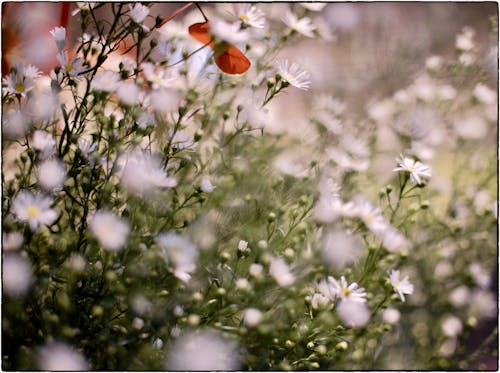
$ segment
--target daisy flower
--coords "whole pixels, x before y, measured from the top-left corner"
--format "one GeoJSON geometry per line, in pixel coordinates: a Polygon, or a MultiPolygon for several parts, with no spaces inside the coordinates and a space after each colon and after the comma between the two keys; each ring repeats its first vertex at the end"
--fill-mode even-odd
{"type": "Polygon", "coordinates": [[[252,36],[248,30],[242,30],[238,23],[229,23],[224,20],[220,19],[215,19],[210,22],[210,33],[218,39],[223,40],[231,44],[235,44],[244,43],[248,42],[252,36]]]}
{"type": "Polygon", "coordinates": [[[37,181],[42,188],[47,191],[53,191],[60,190],[64,183],[66,179],[66,171],[63,163],[56,159],[48,159],[39,164],[36,171],[37,181]]]}
{"type": "Polygon", "coordinates": [[[349,285],[346,280],[344,276],[341,276],[340,283],[334,278],[330,276],[329,279],[333,288],[334,292],[335,292],[337,297],[339,297],[343,300],[347,299],[353,302],[357,302],[362,303],[366,302],[366,292],[364,288],[360,288],[358,284],[354,282],[349,285]]]}
{"type": "Polygon", "coordinates": [[[129,15],[133,21],[139,24],[142,23],[149,13],[149,8],[139,3],[137,3],[133,5],[129,4],[129,7],[130,11],[129,15]]]}
{"type": "Polygon", "coordinates": [[[251,4],[247,4],[237,3],[238,4],[233,4],[233,8],[235,12],[235,16],[240,20],[242,26],[245,27],[264,28],[265,24],[265,20],[264,13],[251,4]]]}
{"type": "Polygon", "coordinates": [[[56,43],[58,50],[61,51],[64,49],[65,42],[66,36],[66,29],[63,27],[55,27],[54,29],[50,31],[50,33],[53,37],[56,43]]]}
{"type": "Polygon", "coordinates": [[[299,33],[307,37],[314,37],[314,32],[313,32],[316,28],[309,17],[305,17],[300,19],[294,14],[289,10],[288,10],[284,16],[282,20],[290,29],[299,33]]]}
{"type": "Polygon", "coordinates": [[[408,172],[410,175],[410,181],[415,182],[420,185],[424,184],[424,180],[431,177],[431,171],[430,167],[418,161],[400,155],[398,167],[392,170],[395,172],[399,171],[404,172],[408,172]]]}
{"type": "Polygon", "coordinates": [[[278,63],[278,72],[283,80],[287,82],[291,85],[299,89],[306,90],[310,89],[310,73],[304,70],[296,63],[292,63],[290,64],[288,60],[279,60],[278,63]]]}
{"type": "Polygon", "coordinates": [[[56,143],[54,137],[49,133],[45,131],[41,130],[36,130],[32,137],[31,145],[33,149],[39,151],[39,155],[41,159],[45,159],[53,155],[55,151],[55,145],[56,143]]]}
{"type": "Polygon", "coordinates": [[[117,88],[120,81],[120,75],[116,72],[109,70],[104,70],[96,75],[92,82],[92,89],[108,92],[112,92],[117,88]]]}
{"type": "Polygon", "coordinates": [[[199,255],[198,250],[188,237],[174,232],[167,232],[159,235],[156,240],[161,249],[160,255],[172,270],[174,275],[181,280],[186,283],[190,280],[192,271],[193,273],[196,269],[196,263],[199,255]]]}
{"type": "Polygon", "coordinates": [[[101,246],[110,251],[116,252],[121,250],[125,246],[130,230],[129,224],[124,220],[113,213],[108,211],[98,210],[90,220],[88,225],[90,230],[101,246]]]}
{"type": "Polygon", "coordinates": [[[29,65],[25,66],[21,64],[16,64],[11,72],[4,80],[7,87],[5,89],[7,93],[18,94],[25,97],[27,92],[31,91],[34,87],[35,83],[35,79],[40,75],[40,71],[33,65],[29,65]]]}
{"type": "Polygon", "coordinates": [[[23,190],[17,195],[12,204],[13,212],[19,220],[28,223],[32,231],[36,231],[42,225],[51,225],[56,219],[58,215],[56,211],[50,208],[53,202],[51,198],[40,195],[35,195],[30,192],[23,190]]]}
{"type": "Polygon", "coordinates": [[[79,57],[74,56],[71,60],[69,60],[68,51],[62,51],[56,55],[56,58],[61,65],[65,75],[73,77],[77,76],[80,72],[84,71],[84,59],[79,57]]]}
{"type": "Polygon", "coordinates": [[[414,289],[413,284],[411,284],[407,275],[400,281],[400,270],[391,270],[389,277],[390,282],[393,287],[395,291],[403,302],[406,300],[404,294],[412,294],[414,289]]]}

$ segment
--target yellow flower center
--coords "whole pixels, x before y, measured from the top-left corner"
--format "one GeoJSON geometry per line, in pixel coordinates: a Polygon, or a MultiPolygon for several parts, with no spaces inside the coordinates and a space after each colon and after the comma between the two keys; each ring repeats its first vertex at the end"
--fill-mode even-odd
{"type": "Polygon", "coordinates": [[[239,19],[244,22],[246,23],[247,22],[250,20],[248,16],[246,15],[240,15],[239,19]]]}
{"type": "Polygon", "coordinates": [[[25,90],[25,86],[21,83],[17,83],[14,87],[17,92],[24,92],[25,90]]]}
{"type": "Polygon", "coordinates": [[[73,66],[72,64],[68,64],[66,67],[66,72],[68,72],[68,73],[72,71],[73,70],[73,66]]]}
{"type": "Polygon", "coordinates": [[[40,211],[36,206],[30,205],[27,209],[27,213],[29,218],[36,218],[40,213],[40,211]]]}
{"type": "Polygon", "coordinates": [[[350,291],[348,288],[343,288],[342,291],[343,295],[347,297],[349,296],[351,292],[350,291]]]}

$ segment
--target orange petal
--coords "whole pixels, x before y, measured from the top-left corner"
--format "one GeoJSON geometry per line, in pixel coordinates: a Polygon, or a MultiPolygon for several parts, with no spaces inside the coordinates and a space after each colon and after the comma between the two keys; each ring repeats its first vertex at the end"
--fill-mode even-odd
{"type": "Polygon", "coordinates": [[[249,59],[237,48],[233,45],[230,45],[227,50],[215,56],[215,62],[220,69],[227,74],[242,74],[249,69],[251,64],[249,59]]]}
{"type": "Polygon", "coordinates": [[[200,42],[204,44],[210,44],[213,48],[212,37],[208,31],[210,27],[209,22],[204,22],[202,23],[196,23],[190,26],[189,27],[189,34],[194,38],[200,42]]]}

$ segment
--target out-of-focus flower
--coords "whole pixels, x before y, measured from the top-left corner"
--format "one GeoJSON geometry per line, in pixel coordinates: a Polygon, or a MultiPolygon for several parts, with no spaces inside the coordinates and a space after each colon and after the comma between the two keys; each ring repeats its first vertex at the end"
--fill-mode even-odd
{"type": "Polygon", "coordinates": [[[330,301],[331,301],[335,300],[338,295],[338,289],[336,285],[335,284],[335,280],[332,276],[328,276],[327,278],[320,281],[316,284],[316,287],[320,294],[325,298],[330,301]]]}
{"type": "Polygon", "coordinates": [[[38,351],[37,361],[39,369],[47,371],[85,371],[90,368],[89,364],[83,355],[68,344],[61,342],[52,342],[39,348],[38,351]]]}
{"type": "Polygon", "coordinates": [[[274,257],[271,261],[269,269],[269,272],[279,285],[283,287],[288,287],[292,285],[295,281],[295,277],[287,263],[280,257],[274,257]]]}
{"type": "Polygon", "coordinates": [[[33,134],[32,138],[31,145],[34,149],[40,152],[39,155],[41,159],[45,159],[53,155],[55,151],[55,140],[53,136],[49,133],[45,131],[40,130],[36,130],[33,134]]]}
{"type": "Polygon", "coordinates": [[[176,277],[187,283],[191,277],[191,273],[195,271],[199,254],[196,247],[187,236],[173,232],[159,234],[156,240],[161,249],[160,255],[171,269],[176,277]]]}
{"type": "Polygon", "coordinates": [[[313,2],[309,3],[299,3],[301,6],[311,11],[318,12],[322,11],[328,3],[318,2],[313,2]]]}
{"type": "Polygon", "coordinates": [[[282,19],[285,24],[292,30],[297,32],[307,37],[314,37],[314,31],[316,28],[309,17],[305,17],[300,19],[293,13],[289,9],[287,11],[282,19]]]}
{"type": "Polygon", "coordinates": [[[442,321],[441,326],[443,332],[446,336],[451,337],[455,337],[459,335],[462,331],[463,330],[463,326],[461,321],[458,317],[451,315],[449,315],[442,321]]]}
{"type": "Polygon", "coordinates": [[[66,178],[66,171],[64,166],[62,162],[56,159],[49,159],[42,162],[37,168],[36,174],[37,180],[41,187],[47,191],[52,191],[59,190],[63,185],[66,178]]]}
{"type": "Polygon", "coordinates": [[[2,289],[5,294],[14,297],[22,297],[27,293],[33,281],[33,275],[31,265],[29,260],[16,253],[9,253],[3,256],[2,265],[2,289]]]}
{"type": "Polygon", "coordinates": [[[330,301],[330,300],[321,293],[314,293],[311,298],[311,305],[313,309],[318,309],[327,305],[330,301]]]}
{"type": "Polygon", "coordinates": [[[489,287],[491,283],[491,278],[488,272],[482,267],[480,263],[476,262],[472,262],[468,267],[468,269],[473,278],[475,283],[480,287],[484,289],[490,288],[489,287]]]}
{"type": "Polygon", "coordinates": [[[254,277],[258,277],[262,275],[263,270],[263,266],[261,264],[257,263],[252,263],[249,267],[249,274],[254,277]]]}
{"type": "Polygon", "coordinates": [[[177,178],[168,176],[166,172],[163,168],[160,159],[147,153],[140,151],[138,151],[128,155],[121,176],[121,183],[125,189],[134,194],[142,196],[153,191],[158,188],[166,187],[168,188],[177,186],[177,178]]]}
{"type": "Polygon", "coordinates": [[[55,27],[54,29],[50,31],[50,33],[53,37],[56,43],[58,50],[61,51],[64,49],[66,36],[66,29],[63,27],[55,27]]]}
{"type": "Polygon", "coordinates": [[[140,95],[141,91],[139,87],[133,82],[129,81],[123,81],[118,84],[117,92],[116,92],[121,102],[127,105],[136,105],[140,103],[140,95]]]}
{"type": "Polygon", "coordinates": [[[90,141],[82,137],[81,136],[78,140],[78,147],[81,151],[84,156],[88,158],[92,152],[93,153],[97,148],[97,144],[93,143],[90,141]]]}
{"type": "Polygon", "coordinates": [[[469,302],[470,296],[470,291],[468,287],[464,285],[461,285],[454,289],[449,293],[449,298],[451,303],[456,307],[461,307],[465,305],[469,302]]]}
{"type": "Polygon", "coordinates": [[[278,61],[278,66],[277,70],[283,80],[284,81],[297,88],[303,90],[308,90],[310,87],[310,73],[304,70],[296,63],[290,63],[287,59],[278,61]]]}
{"type": "Polygon", "coordinates": [[[382,244],[388,251],[393,252],[402,252],[409,247],[409,243],[405,236],[395,228],[389,225],[382,233],[382,244]]]}
{"type": "Polygon", "coordinates": [[[91,232],[96,238],[101,246],[110,251],[115,252],[120,251],[126,244],[130,230],[129,224],[126,221],[110,211],[99,210],[89,219],[89,228],[91,232]]]}
{"type": "Polygon", "coordinates": [[[473,29],[469,27],[464,27],[464,28],[461,33],[457,35],[455,45],[458,50],[466,52],[469,51],[473,49],[475,45],[474,41],[474,37],[475,33],[473,29]]]}
{"type": "Polygon", "coordinates": [[[166,363],[166,369],[176,371],[236,371],[240,366],[240,359],[236,344],[222,336],[220,333],[211,329],[206,329],[200,331],[188,332],[174,341],[172,346],[169,350],[166,363]]]}
{"type": "Polygon", "coordinates": [[[210,33],[218,39],[222,40],[228,43],[233,44],[245,43],[252,39],[252,34],[248,30],[242,29],[238,23],[232,23],[225,21],[221,19],[215,19],[210,22],[210,33]]]}
{"type": "Polygon", "coordinates": [[[399,295],[400,299],[404,302],[405,298],[404,294],[412,294],[414,289],[413,284],[411,284],[407,275],[400,281],[400,270],[391,270],[389,277],[391,285],[393,286],[395,292],[399,295]]]}
{"type": "Polygon", "coordinates": [[[6,138],[13,139],[18,139],[22,137],[26,136],[29,129],[29,120],[23,109],[21,110],[10,108],[6,110],[4,109],[2,113],[2,132],[6,138]]]}
{"type": "Polygon", "coordinates": [[[362,256],[362,243],[356,236],[349,234],[342,230],[337,229],[335,230],[328,230],[323,234],[321,250],[321,257],[326,264],[335,269],[342,269],[356,262],[362,256]]]}
{"type": "Polygon", "coordinates": [[[330,276],[331,277],[331,282],[333,289],[337,296],[343,300],[348,300],[352,302],[357,302],[362,303],[366,302],[366,293],[365,289],[360,287],[355,281],[349,285],[346,280],[344,276],[341,276],[340,283],[334,278],[330,276]]]}
{"type": "Polygon", "coordinates": [[[109,70],[104,70],[96,75],[92,82],[92,88],[96,90],[107,92],[111,92],[115,91],[118,86],[120,79],[120,75],[116,72],[109,70]]]}
{"type": "Polygon", "coordinates": [[[97,4],[98,6],[98,2],[76,2],[77,9],[76,9],[72,12],[72,16],[74,16],[80,12],[81,11],[87,11],[93,9],[97,4]]]}
{"type": "Polygon", "coordinates": [[[384,322],[386,322],[390,324],[395,324],[399,322],[401,314],[398,309],[392,308],[388,308],[383,311],[382,315],[384,322]]]}
{"type": "Polygon", "coordinates": [[[145,20],[149,13],[149,8],[139,3],[135,3],[134,5],[130,4],[129,3],[129,8],[130,12],[129,15],[132,20],[137,23],[140,24],[145,20]]]}
{"type": "Polygon", "coordinates": [[[365,303],[361,303],[350,299],[342,299],[342,301],[337,305],[336,309],[337,313],[342,321],[346,326],[353,327],[361,327],[365,325],[370,318],[370,312],[368,308],[365,303]]]}
{"type": "Polygon", "coordinates": [[[6,251],[12,251],[16,250],[21,247],[21,246],[24,242],[24,237],[21,233],[17,232],[13,232],[7,233],[4,232],[2,236],[2,248],[6,251]]]}
{"type": "Polygon", "coordinates": [[[488,124],[484,118],[477,113],[471,112],[457,118],[454,123],[454,128],[459,136],[465,139],[478,140],[484,138],[488,133],[488,124]]]}
{"type": "Polygon", "coordinates": [[[73,56],[69,61],[68,51],[61,51],[56,57],[60,64],[65,75],[69,76],[74,77],[78,76],[81,72],[85,70],[84,65],[84,59],[76,56],[73,56]]]}
{"type": "MultiPolygon", "coordinates": [[[[147,97],[148,102],[155,111],[161,113],[171,113],[177,111],[180,105],[183,98],[182,94],[179,90],[170,88],[161,87],[153,90],[147,97]]],[[[145,102],[145,107],[147,104],[145,102]]]]}
{"type": "Polygon", "coordinates": [[[243,311],[243,322],[245,326],[250,327],[254,327],[258,325],[262,319],[262,312],[259,310],[255,308],[248,308],[243,311]]]}
{"type": "Polygon", "coordinates": [[[420,162],[410,158],[405,157],[402,155],[400,155],[398,167],[392,170],[395,172],[408,172],[410,175],[410,181],[415,182],[418,184],[424,184],[425,179],[429,179],[431,176],[431,171],[430,167],[420,162]]]}
{"type": "Polygon", "coordinates": [[[149,62],[145,62],[140,65],[142,73],[153,89],[158,89],[162,87],[172,87],[173,82],[178,78],[176,70],[168,70],[161,66],[156,66],[149,62]]]}
{"type": "Polygon", "coordinates": [[[264,13],[252,4],[240,3],[234,3],[233,6],[236,18],[240,20],[242,26],[245,27],[264,28],[265,24],[265,18],[264,13]]]}
{"type": "Polygon", "coordinates": [[[25,97],[27,93],[33,89],[35,85],[35,79],[39,77],[40,72],[35,66],[29,65],[16,64],[13,68],[11,73],[5,78],[3,82],[7,85],[4,89],[7,93],[18,94],[25,97]]]}
{"type": "Polygon", "coordinates": [[[50,197],[39,195],[35,195],[23,189],[15,198],[12,205],[13,212],[20,221],[26,222],[29,224],[32,231],[36,231],[42,225],[51,225],[56,219],[58,215],[55,210],[51,209],[52,201],[50,197]]]}
{"type": "Polygon", "coordinates": [[[208,193],[212,193],[215,188],[208,177],[203,177],[200,186],[200,188],[203,192],[208,193]]]}

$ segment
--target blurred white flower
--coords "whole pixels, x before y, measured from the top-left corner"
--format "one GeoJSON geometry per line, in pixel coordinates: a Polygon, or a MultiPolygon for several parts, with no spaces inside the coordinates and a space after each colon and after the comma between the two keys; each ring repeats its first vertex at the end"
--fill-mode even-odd
{"type": "Polygon", "coordinates": [[[288,9],[282,19],[282,20],[290,29],[299,33],[307,37],[314,38],[314,31],[316,28],[309,17],[305,17],[300,19],[293,13],[288,9]]]}
{"type": "Polygon", "coordinates": [[[176,70],[172,69],[169,70],[162,66],[157,66],[149,62],[143,62],[140,66],[142,73],[146,79],[151,85],[154,90],[164,87],[166,88],[171,87],[174,82],[178,77],[176,70]]]}
{"type": "Polygon", "coordinates": [[[469,264],[468,269],[470,274],[471,274],[474,281],[478,286],[484,289],[486,289],[490,286],[491,282],[491,278],[488,272],[482,267],[480,263],[476,262],[472,262],[474,263],[469,264]]]}
{"type": "Polygon", "coordinates": [[[299,89],[304,90],[309,90],[311,81],[310,78],[310,73],[304,70],[296,63],[289,63],[289,60],[286,59],[277,61],[277,70],[281,77],[283,81],[287,82],[291,85],[299,89]]]}
{"type": "Polygon", "coordinates": [[[66,179],[66,172],[65,167],[63,163],[57,159],[48,159],[39,164],[36,171],[37,181],[42,188],[47,191],[55,191],[61,189],[66,179]]]}
{"type": "Polygon", "coordinates": [[[93,143],[90,141],[82,137],[79,137],[77,143],[79,148],[84,156],[87,158],[97,149],[97,144],[93,143]]]}
{"type": "Polygon", "coordinates": [[[7,86],[3,88],[7,93],[18,94],[24,97],[26,96],[27,92],[31,91],[35,86],[35,78],[39,78],[40,72],[35,66],[30,65],[16,64],[13,68],[11,73],[7,77],[3,79],[3,83],[7,86]]]}
{"type": "Polygon", "coordinates": [[[424,180],[431,177],[431,171],[430,167],[420,162],[410,158],[405,157],[402,155],[400,155],[398,167],[392,170],[395,172],[408,172],[410,175],[410,181],[415,182],[418,184],[424,184],[424,180]]]}
{"type": "Polygon", "coordinates": [[[358,237],[339,229],[328,229],[323,233],[321,249],[321,256],[325,264],[337,270],[342,269],[355,263],[362,256],[362,243],[358,237]]]}
{"type": "Polygon", "coordinates": [[[142,151],[137,151],[130,154],[126,155],[127,158],[121,174],[121,183],[126,190],[134,194],[142,196],[151,192],[158,188],[168,187],[169,188],[177,186],[177,179],[174,177],[168,176],[166,171],[164,170],[159,158],[142,151]]]}
{"type": "Polygon", "coordinates": [[[56,220],[58,215],[56,211],[50,208],[53,202],[51,198],[40,195],[39,194],[35,195],[23,189],[15,198],[12,204],[12,208],[13,212],[20,221],[26,222],[29,224],[32,231],[36,231],[42,225],[51,225],[56,220]]]}
{"type": "Polygon", "coordinates": [[[74,77],[78,76],[81,72],[85,70],[84,63],[84,59],[76,56],[74,56],[70,61],[68,55],[68,51],[62,51],[56,55],[56,58],[61,65],[64,74],[69,76],[74,77]]]}
{"type": "Polygon", "coordinates": [[[336,310],[338,315],[343,323],[347,326],[352,327],[361,327],[365,325],[370,318],[370,312],[366,304],[351,300],[352,299],[342,299],[342,301],[336,306],[336,310]]]}
{"type": "Polygon", "coordinates": [[[29,260],[16,253],[8,253],[3,256],[2,265],[2,291],[6,294],[13,297],[22,297],[27,293],[33,281],[33,275],[31,265],[29,260]]]}
{"type": "Polygon", "coordinates": [[[382,233],[382,245],[390,252],[403,252],[409,247],[409,243],[405,236],[395,228],[389,225],[382,233]]]}
{"type": "Polygon", "coordinates": [[[171,113],[177,111],[180,105],[183,98],[182,92],[176,89],[169,88],[162,87],[155,89],[146,97],[148,101],[144,103],[145,106],[148,106],[148,102],[155,111],[161,113],[171,113]]]}
{"type": "Polygon", "coordinates": [[[366,302],[366,293],[365,289],[360,287],[355,281],[349,285],[346,280],[344,276],[341,276],[340,283],[333,277],[329,276],[328,280],[330,280],[333,287],[333,291],[335,292],[337,297],[341,298],[343,300],[348,300],[351,302],[357,302],[362,303],[366,302]]]}
{"type": "Polygon", "coordinates": [[[191,273],[195,271],[198,258],[199,255],[198,250],[188,237],[174,232],[167,232],[159,235],[156,240],[157,244],[161,247],[160,255],[171,269],[176,277],[186,283],[191,279],[191,273]]]}
{"type": "Polygon", "coordinates": [[[109,70],[105,70],[98,73],[92,81],[91,85],[93,89],[106,92],[111,92],[115,91],[118,86],[120,79],[119,73],[109,70]]]}
{"type": "Polygon", "coordinates": [[[481,289],[474,289],[468,301],[469,302],[470,310],[469,312],[473,315],[477,317],[485,317],[492,318],[497,317],[498,307],[498,301],[493,293],[489,291],[481,289]]]}
{"type": "Polygon", "coordinates": [[[84,371],[89,370],[90,366],[86,359],[82,354],[67,343],[59,342],[52,342],[43,346],[38,349],[37,360],[38,368],[47,371],[84,371]]]}
{"type": "Polygon", "coordinates": [[[134,5],[129,4],[129,8],[130,12],[129,15],[131,19],[135,22],[139,24],[142,23],[149,13],[149,8],[139,3],[135,3],[134,5]]]}
{"type": "Polygon", "coordinates": [[[28,102],[26,112],[28,115],[36,121],[48,121],[52,120],[56,117],[59,107],[59,100],[57,95],[47,91],[39,92],[35,91],[28,102]]]}
{"type": "Polygon", "coordinates": [[[318,12],[322,11],[328,3],[324,2],[312,2],[308,3],[299,3],[301,6],[311,11],[318,12]]]}
{"type": "Polygon", "coordinates": [[[215,19],[211,20],[210,25],[210,31],[216,38],[227,42],[231,44],[247,43],[252,38],[252,34],[247,30],[241,29],[239,23],[231,23],[221,19],[215,19]]]}
{"type": "Polygon", "coordinates": [[[8,110],[4,109],[2,113],[2,134],[4,134],[6,138],[13,139],[18,139],[22,137],[26,136],[29,129],[29,120],[25,114],[24,110],[9,108],[8,110]]]}
{"type": "Polygon", "coordinates": [[[235,280],[235,285],[236,289],[244,291],[247,291],[251,289],[251,286],[249,281],[245,278],[239,278],[235,280]]]}
{"type": "Polygon", "coordinates": [[[9,233],[3,232],[2,239],[2,246],[3,250],[8,251],[12,251],[16,250],[21,247],[21,246],[24,242],[24,237],[21,233],[17,232],[11,232],[9,233]]]}
{"type": "Polygon", "coordinates": [[[234,3],[233,7],[236,18],[240,20],[243,27],[252,27],[262,29],[265,25],[265,18],[264,13],[252,4],[244,3],[234,3]]]}
{"type": "MultiPolygon", "coordinates": [[[[320,294],[326,299],[330,301],[334,301],[339,294],[338,293],[338,287],[334,284],[336,283],[335,279],[331,276],[328,276],[327,278],[320,281],[316,284],[316,287],[320,294]]],[[[318,301],[323,301],[323,299],[319,297],[318,301]]]]}
{"type": "Polygon", "coordinates": [[[457,118],[454,123],[454,128],[458,135],[465,139],[480,140],[488,135],[488,124],[482,116],[478,113],[474,112],[470,112],[457,118]]]}
{"type": "Polygon", "coordinates": [[[443,60],[442,57],[435,55],[432,56],[427,58],[425,62],[426,68],[430,70],[437,70],[441,68],[443,64],[443,60]]]}
{"type": "Polygon", "coordinates": [[[139,115],[137,119],[137,123],[140,128],[146,128],[149,126],[154,126],[156,122],[156,120],[154,114],[147,111],[142,111],[139,115]]]}
{"type": "Polygon", "coordinates": [[[330,301],[330,300],[321,293],[314,293],[311,298],[311,305],[313,309],[318,309],[326,306],[330,301]]]}
{"type": "Polygon", "coordinates": [[[49,133],[45,131],[40,130],[36,130],[32,137],[31,146],[36,150],[40,152],[39,156],[41,159],[45,159],[53,155],[55,151],[55,145],[56,143],[54,137],[49,133]]]}
{"type": "Polygon", "coordinates": [[[272,257],[270,265],[269,272],[279,285],[283,287],[288,287],[292,285],[295,281],[295,277],[287,263],[280,257],[272,257]]]}
{"type": "Polygon", "coordinates": [[[249,267],[249,274],[253,277],[257,277],[261,276],[263,271],[263,267],[261,264],[257,263],[252,263],[249,267]]]}
{"type": "Polygon", "coordinates": [[[212,184],[209,178],[205,176],[206,177],[203,177],[201,182],[200,184],[200,188],[203,192],[208,193],[212,193],[215,188],[212,184]]]}
{"type": "Polygon", "coordinates": [[[441,328],[444,334],[449,337],[454,337],[459,336],[463,329],[463,325],[461,321],[458,317],[452,315],[448,315],[441,323],[441,328]]]}
{"type": "Polygon", "coordinates": [[[469,27],[464,27],[461,33],[457,35],[455,44],[456,48],[460,50],[461,51],[469,51],[473,49],[475,45],[473,40],[475,33],[473,29],[469,27]]]}
{"type": "Polygon", "coordinates": [[[449,294],[449,298],[451,303],[456,307],[461,307],[467,304],[468,304],[470,297],[470,292],[468,287],[464,285],[462,285],[453,289],[449,294]]]}
{"type": "Polygon", "coordinates": [[[56,27],[50,31],[50,33],[53,37],[56,43],[57,47],[59,51],[62,51],[64,48],[66,36],[66,29],[63,27],[56,27]]]}
{"type": "Polygon", "coordinates": [[[440,347],[438,353],[442,356],[449,357],[453,355],[456,349],[457,345],[457,339],[455,338],[448,338],[450,339],[446,339],[440,347]]]}
{"type": "Polygon", "coordinates": [[[255,308],[246,308],[243,312],[243,322],[245,326],[250,327],[254,327],[258,325],[262,319],[262,315],[263,316],[261,311],[255,308]]]}
{"type": "Polygon", "coordinates": [[[383,321],[390,324],[396,324],[399,322],[401,314],[397,309],[389,307],[390,308],[385,309],[382,314],[383,321]]]}
{"type": "Polygon", "coordinates": [[[383,216],[380,209],[374,206],[373,206],[371,202],[359,196],[354,202],[355,215],[361,219],[368,229],[370,229],[374,234],[379,235],[383,235],[388,228],[389,224],[383,216]]]}
{"type": "Polygon", "coordinates": [[[400,299],[404,302],[405,298],[404,294],[412,294],[414,289],[413,284],[411,284],[407,275],[400,281],[400,270],[391,270],[389,277],[391,285],[393,286],[395,292],[399,295],[400,299]]]}
{"type": "Polygon", "coordinates": [[[121,102],[127,105],[136,105],[140,103],[140,98],[141,90],[134,82],[130,81],[123,81],[118,84],[116,92],[121,102]]]}
{"type": "Polygon", "coordinates": [[[110,211],[99,210],[89,219],[89,223],[88,225],[89,229],[98,241],[101,246],[110,251],[115,252],[120,251],[126,244],[130,230],[129,224],[126,221],[110,211]]]}
{"type": "Polygon", "coordinates": [[[240,365],[240,359],[238,350],[236,344],[222,336],[218,331],[208,329],[186,333],[174,341],[172,347],[169,349],[166,364],[166,370],[183,371],[234,371],[239,369],[240,365]]]}

